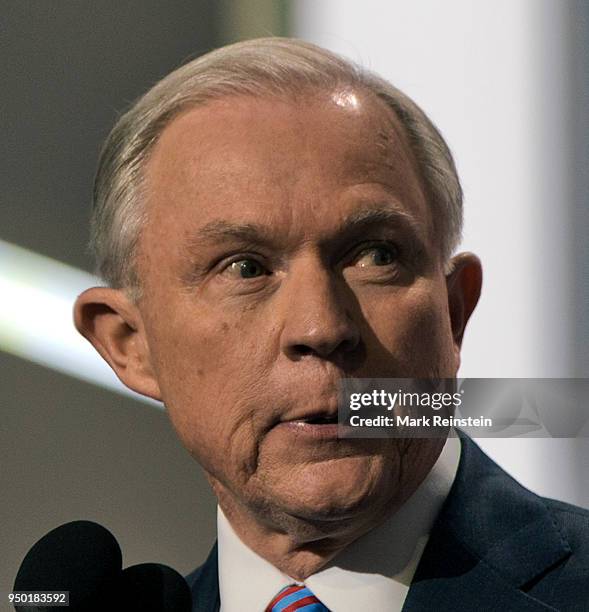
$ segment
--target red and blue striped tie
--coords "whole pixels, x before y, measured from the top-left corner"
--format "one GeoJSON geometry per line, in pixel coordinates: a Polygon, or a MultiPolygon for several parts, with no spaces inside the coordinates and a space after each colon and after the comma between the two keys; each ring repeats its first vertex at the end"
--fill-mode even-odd
{"type": "Polygon", "coordinates": [[[264,612],[292,612],[296,611],[309,612],[330,612],[328,608],[318,600],[316,596],[304,585],[290,585],[281,590],[267,606],[264,612]]]}

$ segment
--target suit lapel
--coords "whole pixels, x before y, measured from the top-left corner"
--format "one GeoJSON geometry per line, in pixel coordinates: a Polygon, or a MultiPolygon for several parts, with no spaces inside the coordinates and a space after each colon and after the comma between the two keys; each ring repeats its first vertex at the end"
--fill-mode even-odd
{"type": "Polygon", "coordinates": [[[542,500],[522,487],[485,456],[470,439],[463,437],[461,461],[454,485],[436,522],[412,583],[403,611],[412,612],[434,609],[440,612],[460,610],[516,610],[524,612],[545,612],[553,608],[526,594],[527,588],[548,569],[565,559],[571,551],[542,500]]]}

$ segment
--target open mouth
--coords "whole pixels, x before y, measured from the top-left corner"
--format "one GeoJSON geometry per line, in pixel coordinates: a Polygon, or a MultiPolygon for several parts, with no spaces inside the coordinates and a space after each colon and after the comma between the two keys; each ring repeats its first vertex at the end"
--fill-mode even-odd
{"type": "Polygon", "coordinates": [[[322,425],[323,424],[337,424],[338,420],[336,415],[319,415],[300,420],[305,423],[312,424],[322,425]]]}
{"type": "Polygon", "coordinates": [[[330,411],[317,411],[308,415],[302,414],[299,417],[294,415],[278,424],[278,431],[285,432],[285,435],[294,435],[298,443],[307,443],[316,444],[324,441],[332,443],[335,440],[339,440],[340,426],[338,422],[338,413],[330,411]]]}

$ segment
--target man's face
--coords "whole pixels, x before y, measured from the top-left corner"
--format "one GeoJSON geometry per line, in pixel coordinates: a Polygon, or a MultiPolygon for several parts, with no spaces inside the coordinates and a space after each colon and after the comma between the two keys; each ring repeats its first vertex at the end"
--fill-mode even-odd
{"type": "Polygon", "coordinates": [[[308,96],[294,102],[233,96],[183,113],[164,130],[148,164],[145,187],[147,220],[139,245],[138,268],[144,291],[139,304],[157,385],[181,440],[204,467],[218,493],[231,497],[254,511],[319,519],[352,517],[370,505],[384,504],[398,497],[412,469],[418,484],[431,464],[419,469],[420,447],[425,455],[430,441],[413,441],[414,453],[408,453],[394,440],[338,440],[330,426],[305,423],[309,418],[336,413],[337,381],[342,377],[453,377],[458,368],[458,350],[451,333],[446,285],[430,213],[414,161],[397,120],[382,103],[359,91],[308,96]]]}

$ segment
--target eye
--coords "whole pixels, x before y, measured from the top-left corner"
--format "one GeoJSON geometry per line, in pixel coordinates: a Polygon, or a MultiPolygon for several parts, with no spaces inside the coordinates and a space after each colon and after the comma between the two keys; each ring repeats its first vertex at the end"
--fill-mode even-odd
{"type": "Polygon", "coordinates": [[[355,259],[354,264],[359,267],[380,266],[386,266],[391,264],[398,260],[399,254],[399,249],[392,245],[376,245],[362,250],[355,259]]]}
{"type": "Polygon", "coordinates": [[[226,273],[233,277],[240,279],[245,279],[256,278],[269,273],[264,266],[254,259],[244,258],[245,259],[238,260],[231,263],[225,268],[224,273],[226,273]]]}

